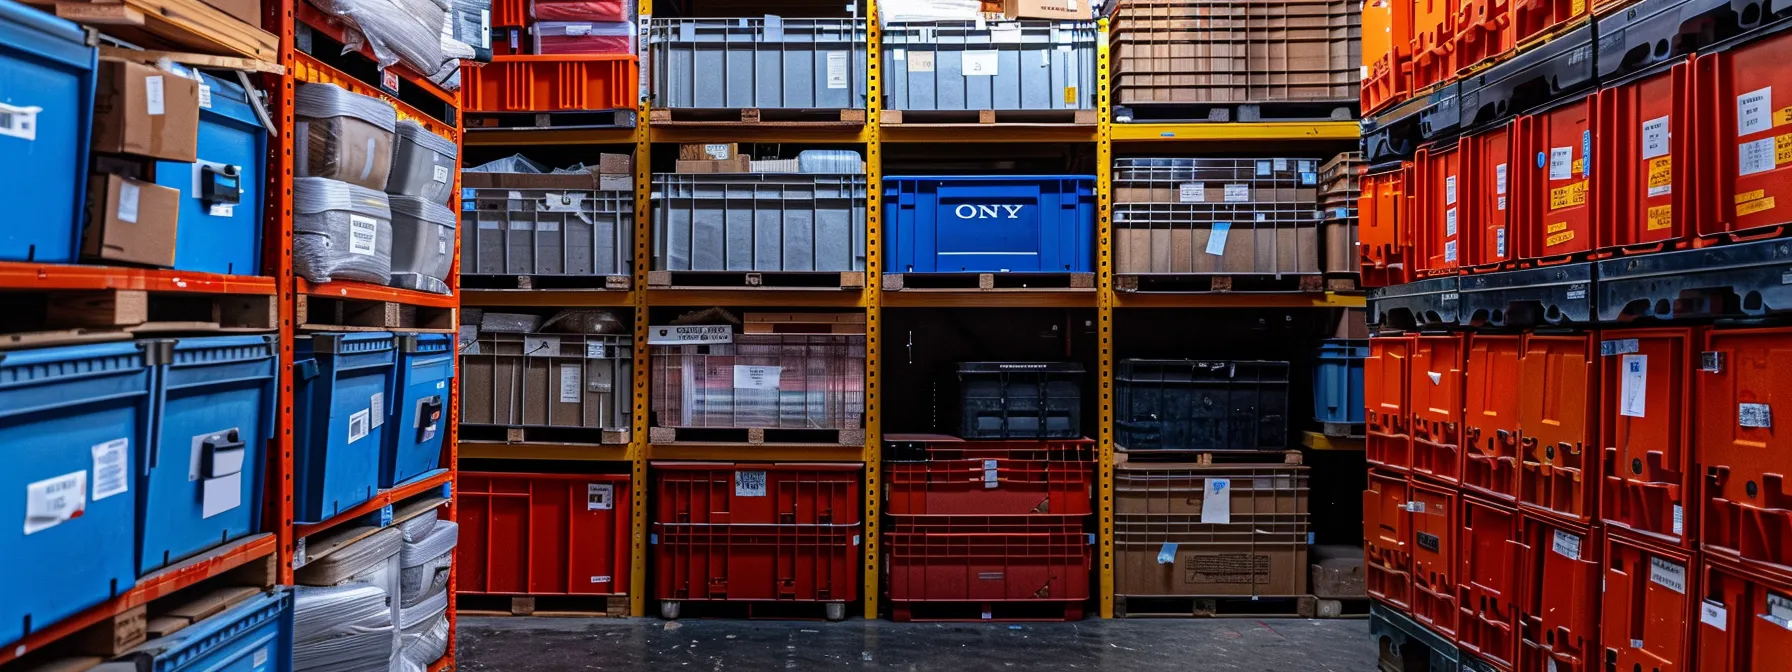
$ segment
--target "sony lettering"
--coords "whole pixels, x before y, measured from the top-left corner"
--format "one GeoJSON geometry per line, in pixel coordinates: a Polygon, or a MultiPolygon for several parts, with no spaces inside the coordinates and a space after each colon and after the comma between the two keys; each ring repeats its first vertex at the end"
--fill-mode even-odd
{"type": "Polygon", "coordinates": [[[961,204],[954,208],[954,215],[960,219],[989,219],[994,218],[1017,219],[1019,211],[1025,206],[1019,205],[983,205],[961,204]]]}

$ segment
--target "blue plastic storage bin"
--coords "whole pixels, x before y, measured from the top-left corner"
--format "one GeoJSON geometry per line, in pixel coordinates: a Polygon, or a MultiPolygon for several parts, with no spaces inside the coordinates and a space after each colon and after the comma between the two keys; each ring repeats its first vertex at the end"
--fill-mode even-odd
{"type": "Polygon", "coordinates": [[[277,400],[278,346],[273,336],[229,336],[181,339],[174,343],[170,360],[160,368],[154,395],[157,423],[140,488],[140,572],[146,574],[260,529],[265,447],[274,434],[274,408],[277,400]]]}
{"type": "Polygon", "coordinates": [[[453,336],[445,334],[408,334],[398,336],[399,359],[394,401],[386,435],[386,451],[381,464],[380,487],[393,487],[440,468],[450,380],[454,377],[456,355],[453,336]]]}
{"type": "Polygon", "coordinates": [[[1325,339],[1317,350],[1313,371],[1315,420],[1327,423],[1365,423],[1364,378],[1364,361],[1368,354],[1369,347],[1366,340],[1348,339],[1325,339]]]}
{"type": "Polygon", "coordinates": [[[1063,176],[896,176],[884,178],[887,237],[892,262],[889,273],[961,272],[1092,272],[1096,207],[1094,176],[1068,175],[1063,176]]]}
{"type": "Polygon", "coordinates": [[[178,190],[181,195],[174,268],[189,271],[247,275],[258,274],[261,249],[263,169],[267,161],[266,133],[256,117],[245,90],[235,82],[214,78],[201,72],[202,85],[209,88],[209,108],[202,94],[196,163],[157,162],[156,183],[178,190]]]}
{"type": "Polygon", "coordinates": [[[137,508],[131,480],[144,454],[152,420],[151,399],[157,365],[165,353],[166,340],[73,346],[0,353],[0,455],[6,467],[0,469],[0,520],[0,620],[0,643],[15,641],[129,589],[137,579],[134,544],[137,508]]]}
{"type": "Polygon", "coordinates": [[[396,362],[395,336],[389,332],[362,333],[319,333],[295,338],[295,515],[299,522],[319,522],[370,499],[377,492],[383,446],[396,362]]]}
{"type": "Polygon", "coordinates": [[[7,188],[7,222],[0,225],[0,259],[63,263],[76,261],[85,209],[88,158],[98,50],[87,43],[86,33],[75,24],[9,0],[0,0],[0,114],[0,180],[7,188]]]}
{"type": "Polygon", "coordinates": [[[171,635],[151,640],[123,654],[117,660],[136,670],[148,672],[288,672],[293,669],[292,658],[294,623],[293,595],[289,589],[278,589],[272,592],[257,595],[224,611],[181,629],[171,635]]]}

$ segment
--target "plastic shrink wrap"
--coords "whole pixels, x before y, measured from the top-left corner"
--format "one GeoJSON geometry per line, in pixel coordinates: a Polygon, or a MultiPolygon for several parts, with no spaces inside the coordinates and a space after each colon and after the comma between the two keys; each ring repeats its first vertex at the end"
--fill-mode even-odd
{"type": "Polygon", "coordinates": [[[322,283],[334,280],[354,280],[384,285],[391,281],[393,236],[389,201],[386,194],[359,186],[324,178],[307,177],[294,179],[292,252],[295,271],[309,282],[322,283]]]}

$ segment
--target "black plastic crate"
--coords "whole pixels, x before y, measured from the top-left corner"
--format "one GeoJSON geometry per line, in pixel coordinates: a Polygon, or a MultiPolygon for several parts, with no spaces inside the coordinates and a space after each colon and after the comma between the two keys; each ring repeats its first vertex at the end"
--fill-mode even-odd
{"type": "Polygon", "coordinates": [[[1118,363],[1118,407],[1116,411],[1116,445],[1131,450],[1279,450],[1288,449],[1289,362],[1280,361],[1170,360],[1126,359],[1118,363]]]}
{"type": "Polygon", "coordinates": [[[1081,386],[1084,370],[1081,364],[1070,362],[965,362],[958,365],[962,413],[961,439],[1040,439],[1081,437],[1081,386]]]}

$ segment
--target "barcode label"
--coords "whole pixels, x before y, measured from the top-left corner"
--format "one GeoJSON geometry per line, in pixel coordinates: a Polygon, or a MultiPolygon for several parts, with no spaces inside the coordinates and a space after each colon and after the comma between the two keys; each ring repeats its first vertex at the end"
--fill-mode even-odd
{"type": "Polygon", "coordinates": [[[370,410],[363,409],[352,414],[349,419],[347,443],[353,443],[367,436],[370,431],[370,410]]]}
{"type": "Polygon", "coordinates": [[[350,214],[349,231],[349,250],[351,254],[371,256],[376,254],[378,237],[378,221],[373,218],[360,215],[350,214]]]}

